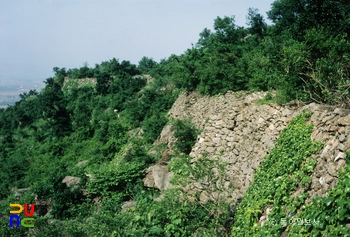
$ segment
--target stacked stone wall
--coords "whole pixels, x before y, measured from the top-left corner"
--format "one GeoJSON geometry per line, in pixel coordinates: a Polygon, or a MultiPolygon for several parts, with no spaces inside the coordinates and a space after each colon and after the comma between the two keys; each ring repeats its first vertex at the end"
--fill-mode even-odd
{"type": "MultiPolygon", "coordinates": [[[[230,179],[225,181],[227,186],[233,185],[235,189],[229,198],[235,199],[242,197],[254,178],[254,173],[264,158],[274,146],[274,142],[278,138],[280,133],[296,115],[306,109],[313,113],[310,121],[315,125],[311,136],[311,140],[318,140],[324,143],[324,148],[317,156],[317,163],[312,178],[311,188],[309,192],[309,200],[315,196],[325,196],[327,190],[335,186],[339,169],[345,165],[345,153],[350,147],[350,110],[315,104],[302,105],[298,103],[290,103],[284,106],[273,104],[258,105],[257,101],[266,95],[262,93],[228,92],[224,95],[213,97],[202,96],[195,92],[190,93],[184,92],[174,104],[168,115],[170,118],[179,119],[191,118],[193,123],[202,130],[189,156],[195,159],[205,153],[213,157],[220,156],[223,161],[228,162],[227,171],[230,179]]],[[[167,142],[174,141],[170,134],[163,133],[159,142],[167,142]]],[[[172,131],[168,126],[163,131],[172,131]]]]}

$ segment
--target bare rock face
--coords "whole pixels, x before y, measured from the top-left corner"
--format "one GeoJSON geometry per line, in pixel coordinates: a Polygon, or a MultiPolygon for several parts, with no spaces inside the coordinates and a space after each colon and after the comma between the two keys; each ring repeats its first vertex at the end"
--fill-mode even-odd
{"type": "Polygon", "coordinates": [[[81,167],[85,165],[89,162],[88,160],[84,160],[79,162],[76,164],[76,167],[81,167]]]}
{"type": "Polygon", "coordinates": [[[154,145],[158,145],[162,143],[166,143],[170,149],[171,148],[172,148],[176,141],[176,138],[173,137],[173,126],[170,125],[166,125],[163,129],[160,135],[160,137],[154,144],[154,145]]]}
{"type": "Polygon", "coordinates": [[[146,169],[146,176],[143,181],[144,181],[145,186],[153,188],[156,188],[160,190],[164,190],[172,187],[171,183],[170,185],[170,180],[173,175],[172,173],[168,171],[167,166],[157,164],[146,169]]]}
{"type": "Polygon", "coordinates": [[[27,192],[31,190],[31,188],[24,188],[18,189],[17,187],[13,187],[11,190],[13,193],[16,199],[19,200],[22,198],[23,193],[27,192]]]}
{"type": "MultiPolygon", "coordinates": [[[[182,119],[191,118],[193,123],[203,131],[197,138],[197,142],[192,149],[190,156],[195,159],[207,151],[209,157],[219,157],[228,164],[226,172],[231,178],[231,183],[235,189],[233,195],[234,199],[241,198],[254,179],[254,173],[264,158],[274,146],[276,140],[281,132],[296,115],[306,109],[313,113],[309,121],[315,126],[310,139],[324,142],[324,148],[316,155],[317,163],[312,177],[311,189],[309,193],[310,200],[317,195],[326,196],[326,191],[336,185],[338,172],[345,164],[345,153],[350,147],[350,110],[324,106],[313,103],[307,105],[296,103],[292,105],[257,105],[257,101],[266,95],[262,92],[249,94],[245,92],[228,92],[224,95],[213,97],[202,96],[196,92],[189,93],[185,92],[181,94],[169,112],[168,117],[176,119],[182,119]]],[[[166,172],[166,167],[155,167],[148,171],[149,180],[154,179],[156,184],[148,184],[154,186],[165,187],[166,172]]],[[[165,127],[158,142],[171,143],[171,132],[169,127],[165,127]]]]}
{"type": "Polygon", "coordinates": [[[62,181],[63,184],[64,182],[67,186],[68,187],[72,188],[72,189],[76,188],[78,184],[79,184],[81,179],[78,177],[70,176],[66,176],[62,181]]]}

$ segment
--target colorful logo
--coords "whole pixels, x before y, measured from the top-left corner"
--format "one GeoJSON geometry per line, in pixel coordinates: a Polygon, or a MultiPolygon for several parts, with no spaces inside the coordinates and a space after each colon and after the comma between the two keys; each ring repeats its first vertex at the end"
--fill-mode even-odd
{"type": "Polygon", "coordinates": [[[34,227],[34,218],[31,217],[34,215],[34,204],[24,204],[24,209],[22,205],[18,204],[10,204],[10,214],[12,214],[10,217],[9,222],[10,228],[13,228],[14,221],[15,219],[16,227],[19,228],[20,228],[21,225],[28,228],[34,227]],[[21,219],[19,215],[23,210],[26,217],[21,219]],[[16,210],[11,210],[11,206],[12,208],[16,208],[16,210]]]}

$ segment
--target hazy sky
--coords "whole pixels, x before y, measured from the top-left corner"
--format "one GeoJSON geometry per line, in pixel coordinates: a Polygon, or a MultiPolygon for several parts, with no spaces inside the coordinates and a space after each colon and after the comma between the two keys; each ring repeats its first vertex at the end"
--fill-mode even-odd
{"type": "Polygon", "coordinates": [[[235,16],[236,24],[240,26],[246,26],[246,17],[249,7],[258,8],[260,13],[266,17],[266,11],[270,10],[272,0],[131,0],[0,0],[0,85],[24,82],[42,82],[47,78],[53,76],[52,67],[58,67],[73,68],[80,67],[86,62],[92,67],[97,63],[109,60],[114,57],[120,60],[128,60],[135,64],[144,56],[151,57],[156,61],[174,54],[181,54],[199,39],[199,34],[205,27],[212,29],[214,19],[218,16],[235,16]]]}

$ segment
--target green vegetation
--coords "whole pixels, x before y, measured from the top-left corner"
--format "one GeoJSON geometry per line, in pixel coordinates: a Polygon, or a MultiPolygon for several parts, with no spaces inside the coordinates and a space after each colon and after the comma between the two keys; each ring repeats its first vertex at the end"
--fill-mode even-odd
{"type": "Polygon", "coordinates": [[[350,236],[349,231],[349,225],[348,227],[350,216],[350,169],[350,152],[347,152],[347,165],[340,171],[339,175],[338,184],[329,192],[328,197],[324,198],[317,197],[308,205],[302,208],[297,217],[303,220],[315,220],[318,225],[298,225],[295,223],[287,228],[287,231],[298,236],[303,236],[312,233],[312,236],[350,236]]]}
{"type": "MultiPolygon", "coordinates": [[[[29,195],[27,202],[33,204],[35,196],[43,200],[51,200],[52,205],[50,215],[61,224],[47,224],[48,219],[43,217],[39,218],[35,236],[62,231],[62,236],[73,235],[78,230],[76,235],[87,234],[86,230],[76,226],[78,220],[88,218],[96,209],[95,200],[99,200],[100,205],[104,207],[101,213],[109,211],[108,215],[119,211],[123,201],[133,200],[143,192],[154,193],[143,186],[144,169],[155,162],[155,158],[147,154],[153,143],[158,137],[162,128],[167,122],[166,114],[177,97],[180,90],[170,86],[168,81],[161,79],[146,84],[147,80],[137,68],[128,62],[113,59],[88,70],[86,65],[82,68],[69,70],[54,68],[55,76],[46,80],[46,87],[39,93],[34,91],[21,95],[21,100],[14,105],[0,112],[1,129],[0,133],[1,161],[0,174],[3,180],[0,185],[0,199],[13,198],[12,188],[30,188],[35,195],[29,195]],[[66,175],[76,176],[81,179],[78,187],[72,189],[61,182],[66,175]],[[76,166],[79,161],[88,161],[83,166],[76,166]],[[98,80],[83,79],[94,76],[98,80]],[[137,130],[139,134],[132,132],[137,130]],[[83,193],[88,192],[88,196],[83,193]]],[[[8,205],[2,209],[0,217],[3,225],[1,232],[5,236],[25,234],[25,230],[9,230],[8,225],[8,205]]]]}
{"type": "Polygon", "coordinates": [[[285,231],[293,236],[349,236],[349,230],[346,226],[350,217],[349,207],[350,203],[349,194],[350,190],[349,185],[350,180],[349,173],[350,164],[348,163],[350,153],[347,154],[347,165],[340,173],[338,185],[330,191],[327,198],[316,197],[310,204],[305,205],[305,201],[307,197],[307,192],[310,187],[311,177],[316,161],[312,154],[317,152],[322,148],[322,144],[318,142],[311,142],[310,137],[312,130],[312,125],[305,123],[310,114],[304,113],[298,116],[283,130],[274,147],[254,175],[254,181],[247,191],[238,208],[232,232],[232,236],[281,236],[285,231]],[[259,223],[260,216],[267,215],[266,210],[271,210],[267,217],[269,218],[262,227],[259,223]],[[299,191],[297,196],[291,195],[297,191],[299,191]]]}
{"type": "Polygon", "coordinates": [[[225,93],[229,90],[268,91],[268,95],[261,103],[283,103],[294,100],[349,106],[350,88],[350,12],[346,0],[318,1],[276,0],[267,14],[274,24],[268,26],[256,8],[249,9],[247,18],[248,27],[235,26],[234,17],[216,17],[212,31],[206,28],[201,32],[197,43],[180,55],[172,55],[158,62],[144,56],[137,66],[114,58],[91,67],[86,63],[80,68],[69,69],[53,67],[54,76],[46,79],[44,88],[41,92],[33,91],[20,95],[20,100],[6,109],[0,109],[0,207],[0,236],[192,236],[229,236],[232,228],[232,236],[277,236],[285,231],[297,236],[347,236],[346,224],[349,220],[349,165],[340,173],[338,185],[329,193],[328,198],[317,198],[305,206],[306,192],[315,163],[313,156],[321,147],[320,143],[310,141],[311,125],[306,125],[307,113],[300,115],[283,131],[274,148],[256,173],[254,182],[236,211],[215,195],[206,203],[200,201],[200,192],[223,191],[220,180],[224,179],[224,164],[218,159],[209,159],[205,156],[191,163],[188,157],[199,131],[188,121],[174,120],[177,153],[172,156],[170,166],[178,180],[177,187],[163,193],[162,201],[153,201],[160,195],[158,191],[144,187],[142,180],[146,168],[157,162],[150,152],[164,125],[168,123],[167,113],[182,90],[196,91],[211,96],[225,93]],[[35,198],[51,201],[52,207],[49,217],[37,216],[35,230],[8,228],[9,203],[17,202],[11,189],[31,187],[20,202],[33,203],[35,198]],[[291,218],[314,219],[319,220],[319,225],[308,226],[272,224],[272,220],[282,220],[291,218]],[[208,180],[217,186],[204,186],[190,195],[185,191],[190,182],[208,180]],[[81,181],[76,188],[67,187],[61,180],[67,175],[79,177],[81,181]],[[262,228],[257,222],[263,214],[264,208],[272,208],[268,220],[262,228]],[[136,205],[121,213],[122,202],[136,200],[136,205]],[[289,195],[297,189],[306,191],[294,198],[289,195]],[[83,160],[83,165],[76,165],[83,160]]]}
{"type": "Polygon", "coordinates": [[[173,121],[174,131],[174,137],[177,139],[174,147],[178,152],[187,154],[188,155],[191,151],[191,150],[195,143],[200,132],[199,131],[191,122],[192,121],[188,119],[183,121],[181,120],[175,120],[173,121]]]}
{"type": "Polygon", "coordinates": [[[312,125],[305,124],[307,118],[311,114],[303,113],[290,122],[288,126],[283,130],[274,147],[254,175],[254,181],[247,191],[237,211],[233,232],[233,236],[240,236],[281,235],[284,229],[280,221],[284,219],[288,221],[295,217],[295,213],[303,205],[307,197],[306,192],[303,192],[294,199],[290,194],[298,189],[306,190],[311,181],[310,175],[312,174],[317,159],[309,157],[320,150],[323,146],[318,142],[311,142],[310,137],[312,130],[312,125]],[[269,221],[264,224],[261,229],[258,222],[265,208],[273,209],[269,215],[269,221]],[[271,222],[277,220],[277,224],[271,222]]]}

